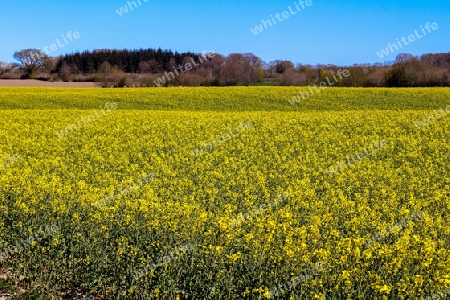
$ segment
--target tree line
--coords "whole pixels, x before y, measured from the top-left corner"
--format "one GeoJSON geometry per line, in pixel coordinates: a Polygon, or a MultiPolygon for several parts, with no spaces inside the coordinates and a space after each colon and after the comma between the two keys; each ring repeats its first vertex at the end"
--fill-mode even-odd
{"type": "Polygon", "coordinates": [[[308,65],[298,64],[285,60],[278,60],[267,63],[252,53],[235,53],[227,55],[186,52],[182,53],[159,49],[113,50],[107,49],[72,53],[57,57],[49,57],[37,49],[26,49],[14,53],[17,62],[12,64],[0,63],[0,78],[6,79],[29,78],[53,81],[94,81],[101,82],[103,86],[204,86],[267,85],[297,86],[318,85],[335,75],[339,69],[346,69],[350,75],[332,85],[358,87],[411,87],[450,86],[450,53],[426,54],[419,56],[403,53],[398,55],[392,64],[357,64],[350,66],[340,66],[328,64],[308,65]]]}

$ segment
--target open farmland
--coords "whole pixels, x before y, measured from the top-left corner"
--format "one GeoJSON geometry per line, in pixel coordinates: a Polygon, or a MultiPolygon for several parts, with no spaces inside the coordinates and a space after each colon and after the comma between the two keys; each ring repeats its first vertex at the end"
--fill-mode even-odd
{"type": "Polygon", "coordinates": [[[0,292],[19,297],[82,299],[276,299],[423,299],[434,296],[450,297],[450,88],[389,89],[329,88],[291,105],[289,101],[307,88],[281,87],[183,88],[151,89],[73,89],[0,87],[0,292]]]}

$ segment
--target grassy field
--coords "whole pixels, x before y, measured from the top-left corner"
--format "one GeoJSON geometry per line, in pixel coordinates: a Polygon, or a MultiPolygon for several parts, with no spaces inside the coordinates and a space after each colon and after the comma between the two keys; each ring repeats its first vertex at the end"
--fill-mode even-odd
{"type": "Polygon", "coordinates": [[[450,298],[450,88],[394,89],[328,88],[292,105],[288,102],[308,88],[280,87],[233,87],[221,88],[86,89],[28,88],[0,88],[0,292],[16,299],[198,299],[432,299],[450,298]]]}

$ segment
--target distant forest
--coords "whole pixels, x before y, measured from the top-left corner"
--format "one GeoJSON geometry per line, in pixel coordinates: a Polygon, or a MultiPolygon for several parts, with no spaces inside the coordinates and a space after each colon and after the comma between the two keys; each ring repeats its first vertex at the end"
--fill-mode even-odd
{"type": "Polygon", "coordinates": [[[450,86],[450,53],[426,54],[419,57],[404,53],[398,55],[393,63],[386,64],[357,64],[350,66],[340,66],[327,64],[309,65],[298,64],[285,60],[278,60],[267,63],[251,53],[236,53],[226,56],[211,52],[195,53],[189,52],[181,53],[158,49],[120,50],[98,50],[73,53],[58,57],[49,57],[37,49],[26,49],[15,53],[16,63],[0,63],[0,78],[5,79],[32,78],[51,81],[96,81],[107,87],[194,86],[276,85],[289,86],[324,85],[360,87],[417,87],[450,86]],[[335,76],[343,73],[347,76],[335,76]]]}

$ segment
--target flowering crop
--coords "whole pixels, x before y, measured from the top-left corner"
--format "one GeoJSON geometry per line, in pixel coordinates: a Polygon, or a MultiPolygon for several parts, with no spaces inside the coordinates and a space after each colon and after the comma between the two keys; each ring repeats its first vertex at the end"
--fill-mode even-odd
{"type": "Polygon", "coordinates": [[[286,101],[299,91],[289,88],[202,88],[68,90],[56,89],[0,89],[0,158],[15,157],[0,172],[0,253],[33,236],[41,240],[14,249],[14,255],[6,255],[0,262],[0,274],[18,298],[117,299],[406,299],[422,299],[445,296],[450,286],[450,142],[450,118],[442,118],[418,129],[415,124],[434,111],[447,105],[450,89],[375,89],[329,88],[293,107],[286,101]],[[117,103],[117,108],[64,139],[54,134],[83,116],[90,110],[108,103],[117,103]],[[244,121],[252,125],[209,151],[195,156],[192,151],[213,137],[221,137],[244,121]],[[347,156],[365,150],[358,163],[350,163],[335,176],[329,176],[326,170],[347,156]],[[59,229],[51,234],[43,234],[42,229],[51,224],[59,229]]]}

